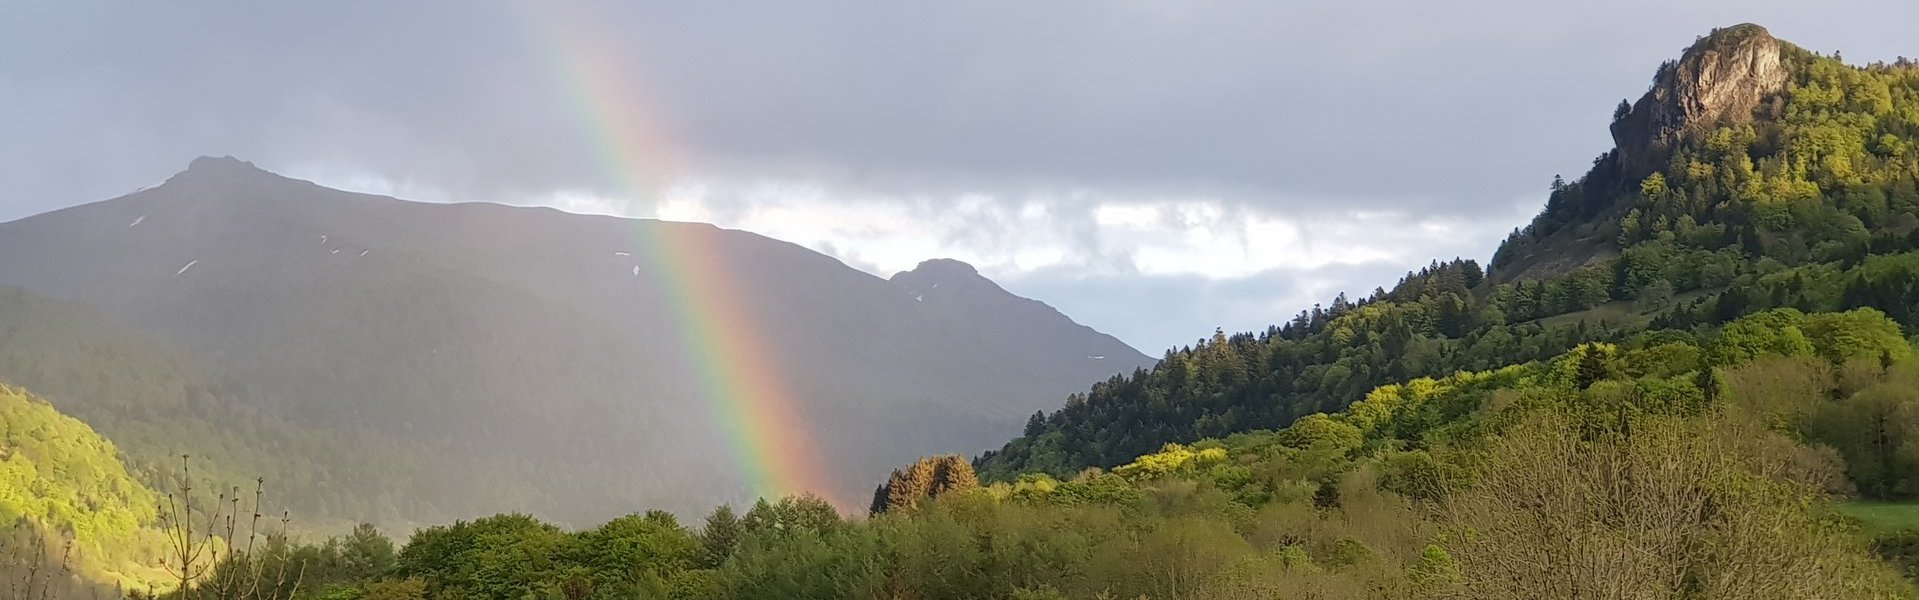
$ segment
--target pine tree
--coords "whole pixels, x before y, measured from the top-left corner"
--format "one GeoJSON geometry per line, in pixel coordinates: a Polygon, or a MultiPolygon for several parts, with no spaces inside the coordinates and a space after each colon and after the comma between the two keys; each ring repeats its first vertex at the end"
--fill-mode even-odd
{"type": "Polygon", "coordinates": [[[1045,414],[1043,410],[1035,412],[1029,419],[1026,424],[1023,433],[1024,436],[1029,438],[1036,437],[1043,433],[1045,428],[1045,414]]]}
{"type": "Polygon", "coordinates": [[[1575,384],[1577,389],[1585,389],[1597,382],[1609,378],[1606,352],[1598,345],[1588,345],[1583,350],[1578,367],[1575,384]]]}
{"type": "MultiPolygon", "coordinates": [[[[884,512],[887,505],[888,493],[886,484],[877,485],[869,506],[869,516],[873,515],[877,515],[884,512]]],[[[888,480],[899,477],[899,470],[894,470],[892,475],[888,480]]]]}
{"type": "Polygon", "coordinates": [[[1721,386],[1722,387],[1720,379],[1714,367],[1708,365],[1703,367],[1695,378],[1694,383],[1702,392],[1702,396],[1707,403],[1715,403],[1718,399],[1721,386]]]}
{"type": "Polygon", "coordinates": [[[701,564],[703,568],[717,568],[730,558],[738,542],[741,526],[741,522],[729,505],[720,505],[707,518],[701,534],[702,549],[701,564]]]}

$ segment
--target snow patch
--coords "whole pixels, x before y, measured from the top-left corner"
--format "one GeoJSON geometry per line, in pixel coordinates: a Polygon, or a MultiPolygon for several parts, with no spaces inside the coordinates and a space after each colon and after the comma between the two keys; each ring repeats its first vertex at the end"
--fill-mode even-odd
{"type": "Polygon", "coordinates": [[[176,276],[183,274],[189,269],[196,265],[198,261],[197,259],[194,259],[181,268],[176,272],[176,276]]]}
{"type": "Polygon", "coordinates": [[[619,251],[614,253],[615,256],[620,256],[624,257],[631,256],[630,252],[619,251]]]}
{"type": "Polygon", "coordinates": [[[923,299],[924,295],[922,294],[916,294],[914,298],[915,300],[919,302],[923,302],[923,299]]]}
{"type": "Polygon", "coordinates": [[[320,244],[325,245],[329,238],[326,234],[320,234],[320,244]]]}
{"type": "Polygon", "coordinates": [[[640,273],[641,270],[639,266],[636,265],[632,267],[632,272],[633,276],[637,277],[640,273]]]}
{"type": "Polygon", "coordinates": [[[146,217],[146,215],[141,215],[131,222],[127,227],[130,228],[140,225],[146,217]]]}
{"type": "Polygon", "coordinates": [[[1103,355],[1089,355],[1087,358],[1095,360],[1104,360],[1106,357],[1103,355]]]}
{"type": "Polygon", "coordinates": [[[363,250],[359,255],[359,257],[363,257],[367,256],[370,252],[370,248],[369,250],[363,250]]]}
{"type": "Polygon", "coordinates": [[[339,249],[331,249],[330,253],[335,255],[339,254],[339,249]]]}

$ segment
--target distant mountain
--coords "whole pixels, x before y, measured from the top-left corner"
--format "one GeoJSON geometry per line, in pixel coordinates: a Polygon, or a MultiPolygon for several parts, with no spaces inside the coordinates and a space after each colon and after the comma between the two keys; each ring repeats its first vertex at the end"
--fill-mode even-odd
{"type": "MultiPolygon", "coordinates": [[[[517,509],[588,521],[638,507],[691,508],[747,499],[747,487],[740,448],[729,447],[725,431],[768,406],[768,393],[788,398],[798,421],[779,426],[815,440],[832,494],[857,503],[889,466],[928,453],[985,447],[1015,430],[1030,413],[1093,381],[1152,364],[1147,356],[1046,306],[1006,292],[962,263],[934,260],[886,281],[794,244],[708,225],[613,218],[489,204],[430,204],[334,190],[273,174],[231,158],[200,158],[159,187],[0,225],[0,284],[86,306],[125,331],[177,351],[207,376],[209,414],[282,424],[257,430],[262,458],[321,462],[367,497],[342,498],[315,509],[343,519],[440,519],[517,509]],[[283,427],[393,450],[338,449],[340,456],[272,456],[275,450],[308,446],[284,441],[283,427]],[[371,500],[380,494],[409,498],[403,506],[371,500]],[[712,394],[757,385],[737,399],[712,394]]],[[[106,406],[116,401],[42,388],[56,404],[106,406]]]]}

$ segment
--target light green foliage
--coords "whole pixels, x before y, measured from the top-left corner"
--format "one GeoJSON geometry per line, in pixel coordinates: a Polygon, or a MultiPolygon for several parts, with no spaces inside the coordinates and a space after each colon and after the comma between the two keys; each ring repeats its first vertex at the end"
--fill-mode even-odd
{"type": "Polygon", "coordinates": [[[1882,532],[1893,532],[1905,530],[1919,530],[1919,502],[1854,501],[1842,504],[1837,507],[1842,514],[1858,519],[1872,530],[1882,532]]]}
{"type": "Polygon", "coordinates": [[[1781,356],[1785,357],[1808,356],[1814,353],[1813,345],[1800,328],[1805,316],[1795,309],[1785,308],[1757,314],[1735,321],[1722,329],[1714,345],[1714,361],[1720,364],[1746,362],[1761,356],[1781,356]]]}
{"type": "Polygon", "coordinates": [[[1134,481],[1154,479],[1177,473],[1188,473],[1225,462],[1229,453],[1223,448],[1209,448],[1197,450],[1181,444],[1168,444],[1158,453],[1142,456],[1130,463],[1117,467],[1113,470],[1114,474],[1134,481]]]}
{"type": "Polygon", "coordinates": [[[564,562],[588,572],[584,579],[591,582],[592,589],[633,593],[659,594],[663,592],[674,574],[693,568],[700,562],[702,551],[699,540],[679,525],[670,513],[650,511],[642,515],[630,515],[610,521],[596,529],[576,534],[572,550],[564,562]]]}
{"type": "Polygon", "coordinates": [[[1451,555],[1438,545],[1429,545],[1420,552],[1419,560],[1407,570],[1414,589],[1420,592],[1431,594],[1444,591],[1460,583],[1462,576],[1451,555]]]}
{"type": "Polygon", "coordinates": [[[1835,363],[1842,363],[1853,358],[1904,360],[1911,357],[1912,349],[1902,335],[1899,325],[1887,317],[1883,312],[1867,307],[1841,313],[1828,313],[1812,315],[1806,318],[1801,327],[1814,349],[1814,353],[1835,363]]]}
{"type": "Polygon", "coordinates": [[[845,522],[833,506],[817,496],[807,494],[785,497],[772,504],[761,498],[742,519],[741,526],[746,533],[773,532],[828,532],[840,527],[845,522]]]}
{"type": "MultiPolygon", "coordinates": [[[[1321,448],[1337,451],[1347,451],[1358,447],[1363,440],[1361,428],[1322,413],[1317,413],[1297,420],[1294,424],[1279,432],[1278,438],[1281,443],[1294,448],[1304,449],[1321,448]]],[[[1386,397],[1396,398],[1396,394],[1386,395],[1386,397]]]]}
{"type": "Polygon", "coordinates": [[[430,597],[473,598],[521,597],[556,588],[561,583],[562,557],[572,546],[569,536],[553,526],[524,515],[500,515],[469,522],[461,521],[449,526],[435,526],[418,531],[398,555],[395,574],[403,578],[419,578],[427,582],[430,597]]]}
{"type": "Polygon", "coordinates": [[[62,547],[61,536],[72,539],[79,571],[100,581],[142,587],[168,579],[145,559],[164,545],[160,534],[151,528],[156,522],[160,496],[137,481],[123,464],[116,447],[85,424],[63,414],[23,390],[0,384],[0,523],[26,522],[52,540],[49,547],[62,547]]]}

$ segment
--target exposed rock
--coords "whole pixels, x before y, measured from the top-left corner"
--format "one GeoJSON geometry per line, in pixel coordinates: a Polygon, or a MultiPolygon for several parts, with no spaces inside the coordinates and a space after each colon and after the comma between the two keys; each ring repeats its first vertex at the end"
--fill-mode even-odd
{"type": "Polygon", "coordinates": [[[1767,98],[1784,90],[1789,76],[1781,60],[1783,44],[1759,25],[1744,24],[1713,31],[1688,48],[1679,60],[1662,65],[1650,90],[1631,106],[1631,110],[1616,120],[1610,128],[1628,176],[1641,177],[1663,165],[1675,143],[1685,136],[1725,122],[1751,119],[1754,110],[1767,98]]]}

